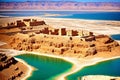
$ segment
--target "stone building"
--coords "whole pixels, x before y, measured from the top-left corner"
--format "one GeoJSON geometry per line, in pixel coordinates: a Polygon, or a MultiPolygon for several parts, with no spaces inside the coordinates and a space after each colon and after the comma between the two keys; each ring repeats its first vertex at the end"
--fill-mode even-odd
{"type": "Polygon", "coordinates": [[[41,32],[41,33],[45,34],[49,34],[49,30],[47,26],[46,28],[42,29],[41,32]]]}
{"type": "Polygon", "coordinates": [[[15,22],[11,22],[13,23],[8,23],[7,26],[7,28],[12,28],[16,27],[16,26],[15,22]]]}
{"type": "Polygon", "coordinates": [[[61,28],[60,31],[60,35],[66,35],[67,34],[66,29],[67,28],[61,28]]]}
{"type": "Polygon", "coordinates": [[[44,25],[46,23],[43,21],[39,21],[35,20],[31,22],[30,21],[30,26],[35,26],[44,25]]]}
{"type": "Polygon", "coordinates": [[[20,20],[18,20],[17,23],[17,27],[22,27],[26,26],[26,24],[20,20]]]}
{"type": "Polygon", "coordinates": [[[72,30],[71,32],[71,36],[78,36],[78,31],[76,30],[72,30]]]}
{"type": "Polygon", "coordinates": [[[50,30],[52,36],[53,35],[59,35],[59,29],[53,29],[55,30],[50,30]]]}
{"type": "Polygon", "coordinates": [[[32,21],[30,20],[32,19],[23,19],[23,21],[28,22],[32,21]]]}

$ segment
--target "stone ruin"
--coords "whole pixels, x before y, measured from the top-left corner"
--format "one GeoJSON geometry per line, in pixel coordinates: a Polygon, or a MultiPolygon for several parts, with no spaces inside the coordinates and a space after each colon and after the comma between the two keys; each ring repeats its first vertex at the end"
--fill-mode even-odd
{"type": "Polygon", "coordinates": [[[71,33],[72,36],[78,36],[78,31],[76,30],[72,30],[71,33]]]}
{"type": "MultiPolygon", "coordinates": [[[[35,31],[36,34],[40,34],[41,33],[50,35],[54,35],[69,36],[81,36],[79,37],[88,36],[93,36],[93,33],[91,32],[81,31],[75,30],[71,30],[69,31],[65,29],[67,28],[58,28],[60,29],[55,28],[51,29],[53,30],[49,29],[49,27],[44,27],[43,29],[39,29],[39,31],[35,31]]],[[[19,27],[21,30],[22,31],[24,32],[21,33],[28,33],[24,31],[27,30],[25,29],[29,29],[31,30],[34,28],[32,27],[39,26],[35,28],[40,28],[40,25],[45,25],[47,24],[43,21],[38,21],[35,19],[24,19],[22,20],[17,20],[16,22],[8,23],[8,27],[7,28],[19,27]]],[[[87,42],[88,40],[92,39],[92,37],[90,38],[91,37],[87,38],[86,39],[87,42]]]]}
{"type": "Polygon", "coordinates": [[[66,29],[67,28],[61,28],[61,33],[60,31],[61,35],[66,35],[67,34],[66,29]]]}
{"type": "Polygon", "coordinates": [[[94,38],[93,32],[84,31],[72,30],[69,31],[65,29],[67,28],[62,28],[56,29],[58,28],[50,29],[49,27],[45,27],[39,31],[34,32],[37,34],[44,33],[42,34],[54,35],[67,36],[77,36],[84,37],[82,38],[86,41],[90,41],[95,39],[94,38]]]}
{"type": "Polygon", "coordinates": [[[49,29],[48,28],[49,27],[45,28],[39,31],[42,33],[45,34],[49,34],[49,29]]]}
{"type": "Polygon", "coordinates": [[[50,30],[51,35],[59,35],[59,29],[54,29],[54,31],[50,30]]]}
{"type": "Polygon", "coordinates": [[[22,27],[26,26],[26,24],[20,20],[17,20],[17,27],[22,27]]]}
{"type": "Polygon", "coordinates": [[[32,21],[30,20],[32,19],[23,19],[23,21],[28,22],[32,21]]]}
{"type": "Polygon", "coordinates": [[[32,19],[34,20],[30,21],[29,25],[30,23],[30,26],[34,26],[45,25],[45,22],[43,21],[39,21],[32,19]]]}

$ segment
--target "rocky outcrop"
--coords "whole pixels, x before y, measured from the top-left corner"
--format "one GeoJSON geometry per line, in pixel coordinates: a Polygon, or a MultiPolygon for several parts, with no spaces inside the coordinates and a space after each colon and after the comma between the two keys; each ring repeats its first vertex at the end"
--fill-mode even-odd
{"type": "MultiPolygon", "coordinates": [[[[91,38],[93,39],[88,41],[84,40],[84,41],[79,38],[81,37],[71,37],[73,36],[69,37],[59,36],[60,37],[55,36],[40,34],[42,35],[35,34],[32,37],[26,34],[26,36],[29,36],[24,38],[18,37],[20,36],[14,37],[12,38],[10,43],[11,47],[18,50],[35,51],[47,53],[52,53],[58,55],[65,55],[69,56],[74,55],[72,56],[76,55],[74,56],[79,55],[81,55],[81,57],[91,56],[95,55],[100,52],[110,52],[114,51],[115,48],[119,46],[119,45],[116,41],[112,40],[109,36],[103,35],[98,36],[94,36],[94,38],[91,38]]],[[[21,36],[24,35],[25,37],[25,34],[21,34],[21,36]]]]}
{"type": "Polygon", "coordinates": [[[112,40],[109,36],[105,35],[99,35],[97,36],[96,37],[97,41],[98,41],[102,43],[107,44],[113,42],[115,40],[112,40]]]}
{"type": "Polygon", "coordinates": [[[97,51],[95,47],[90,48],[92,47],[90,47],[86,52],[85,58],[87,56],[94,55],[98,52],[97,51]]]}
{"type": "Polygon", "coordinates": [[[8,57],[4,54],[0,53],[0,60],[1,62],[0,67],[0,71],[5,70],[3,69],[9,68],[12,64],[16,64],[18,62],[12,57],[8,57]]]}
{"type": "Polygon", "coordinates": [[[97,41],[96,46],[96,50],[99,52],[111,52],[112,50],[113,49],[118,46],[119,46],[119,43],[118,43],[109,37],[110,36],[104,35],[99,35],[97,36],[96,37],[96,43],[97,41]]]}
{"type": "Polygon", "coordinates": [[[27,68],[23,66],[26,66],[16,60],[12,57],[7,55],[7,53],[4,53],[0,52],[0,76],[1,80],[19,80],[20,77],[24,75],[24,72],[21,67],[25,68],[25,69],[27,68]]]}

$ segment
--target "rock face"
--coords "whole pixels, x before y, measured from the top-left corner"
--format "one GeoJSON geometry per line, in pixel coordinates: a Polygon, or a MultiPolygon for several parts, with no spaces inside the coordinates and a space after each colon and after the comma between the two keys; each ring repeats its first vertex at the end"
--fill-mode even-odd
{"type": "Polygon", "coordinates": [[[8,57],[4,54],[0,53],[0,59],[1,63],[0,67],[0,71],[4,70],[5,68],[9,68],[12,64],[16,64],[18,62],[12,57],[8,57]]]}
{"type": "Polygon", "coordinates": [[[97,53],[97,49],[96,51],[95,47],[91,48],[90,48],[85,52],[88,53],[84,56],[95,55],[97,53]]]}
{"type": "MultiPolygon", "coordinates": [[[[95,55],[100,52],[105,52],[107,54],[106,52],[110,53],[116,49],[118,47],[120,47],[118,43],[110,38],[110,37],[106,35],[102,35],[101,37],[99,36],[94,36],[94,39],[90,40],[83,40],[83,37],[81,41],[81,37],[77,37],[71,36],[72,37],[66,36],[68,37],[60,36],[51,35],[39,34],[34,34],[34,36],[30,36],[26,34],[27,35],[23,34],[18,34],[14,36],[13,36],[9,43],[13,49],[21,50],[32,51],[36,51],[46,53],[52,53],[57,55],[72,56],[77,56],[82,57],[91,56],[95,55]],[[19,37],[21,36],[27,36],[25,37],[19,37]]],[[[86,36],[85,38],[87,38],[86,36]]]]}
{"type": "Polygon", "coordinates": [[[100,46],[96,46],[97,51],[100,52],[111,52],[111,50],[115,47],[119,46],[119,45],[116,41],[112,40],[109,36],[105,35],[98,35],[100,36],[96,36],[96,42],[99,42],[96,44],[100,46]],[[101,44],[100,45],[100,43],[101,43],[101,44]]]}
{"type": "Polygon", "coordinates": [[[25,68],[26,69],[26,67],[24,67],[24,65],[17,61],[12,57],[8,56],[4,53],[0,52],[0,76],[1,80],[19,80],[20,77],[24,75],[24,71],[23,70],[25,69],[21,70],[23,69],[21,67],[25,68]]]}
{"type": "MultiPolygon", "coordinates": [[[[57,29],[47,25],[44,25],[40,26],[34,26],[33,29],[27,30],[27,29],[25,26],[26,30],[22,32],[26,32],[24,33],[19,33],[9,36],[6,37],[10,39],[9,40],[3,37],[5,35],[1,36],[3,40],[1,41],[5,41],[7,42],[9,46],[7,47],[18,50],[33,51],[41,52],[46,53],[51,53],[56,55],[71,56],[83,57],[92,56],[100,53],[104,53],[103,55],[109,54],[107,55],[110,55],[114,53],[112,52],[118,50],[115,53],[119,54],[120,48],[119,44],[108,36],[106,35],[94,35],[93,32],[86,31],[80,30],[68,30],[65,28],[61,28],[57,29]],[[38,30],[35,30],[36,29],[38,30]]],[[[26,21],[29,22],[31,21],[28,19],[23,21],[25,21],[26,24],[26,21]]],[[[34,22],[36,22],[36,20],[31,20],[34,22]]],[[[44,24],[44,21],[43,22],[44,24]]]]}
{"type": "Polygon", "coordinates": [[[0,3],[0,9],[18,9],[16,10],[21,9],[35,9],[39,10],[37,9],[42,10],[120,10],[119,6],[120,4],[120,2],[79,2],[65,1],[58,2],[52,1],[54,2],[50,1],[49,2],[47,1],[41,1],[39,2],[8,2],[8,3],[6,2],[0,3]]]}

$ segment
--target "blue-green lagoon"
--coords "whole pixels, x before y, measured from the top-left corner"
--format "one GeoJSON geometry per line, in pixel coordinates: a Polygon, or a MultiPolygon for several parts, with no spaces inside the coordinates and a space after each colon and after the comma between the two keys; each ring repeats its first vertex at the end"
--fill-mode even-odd
{"type": "MultiPolygon", "coordinates": [[[[37,69],[33,71],[32,74],[27,80],[54,80],[63,73],[68,72],[70,71],[73,65],[73,64],[62,59],[56,58],[45,56],[38,55],[34,54],[22,54],[15,57],[18,58],[19,58],[23,60],[30,65],[36,68],[37,69]]],[[[67,76],[66,79],[67,80],[78,80],[78,76],[80,78],[84,76],[91,75],[100,75],[115,76],[120,76],[120,58],[116,58],[116,59],[107,60],[107,61],[100,62],[94,65],[87,66],[78,71],[77,72],[67,76]]]]}
{"type": "Polygon", "coordinates": [[[53,58],[45,56],[38,55],[34,54],[24,54],[16,56],[16,58],[19,58],[23,60],[31,66],[32,66],[37,69],[33,71],[32,74],[27,80],[55,80],[56,77],[61,74],[68,71],[72,68],[72,64],[62,59],[57,58],[53,58]]]}
{"type": "Polygon", "coordinates": [[[114,76],[118,77],[119,76],[120,78],[120,58],[116,58],[118,59],[107,60],[107,61],[97,63],[97,64],[85,67],[82,69],[73,74],[70,75],[65,78],[68,80],[78,80],[78,78],[80,78],[84,76],[91,75],[101,75],[114,76]]]}

